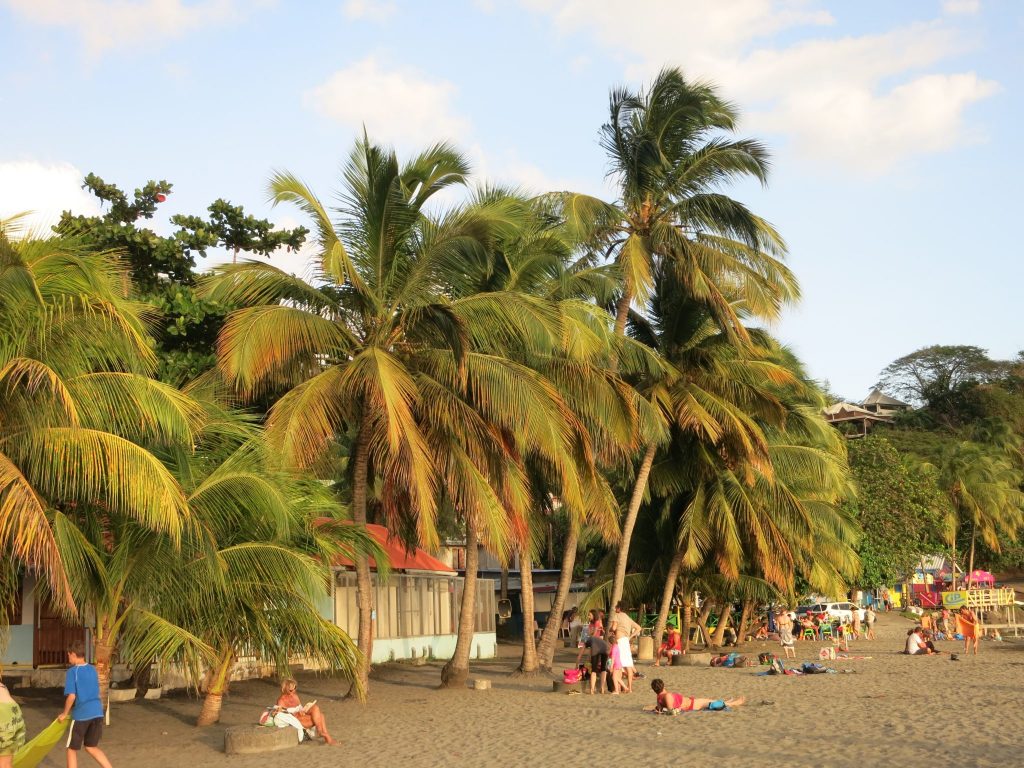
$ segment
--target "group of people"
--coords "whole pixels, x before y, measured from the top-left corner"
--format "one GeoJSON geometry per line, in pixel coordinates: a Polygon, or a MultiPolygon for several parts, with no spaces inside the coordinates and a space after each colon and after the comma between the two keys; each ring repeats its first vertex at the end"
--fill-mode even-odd
{"type": "Polygon", "coordinates": [[[934,639],[952,639],[955,619],[955,633],[963,639],[965,656],[972,652],[977,656],[980,633],[980,625],[977,615],[965,604],[954,613],[945,607],[929,616],[922,616],[921,624],[908,632],[904,652],[913,655],[928,655],[939,652],[934,649],[934,639]]]}
{"type": "Polygon", "coordinates": [[[601,693],[606,693],[606,673],[611,672],[611,694],[632,693],[634,679],[645,677],[636,671],[631,648],[632,640],[640,635],[641,627],[624,610],[620,602],[611,615],[608,626],[604,626],[604,612],[598,609],[588,611],[588,620],[580,636],[577,664],[581,661],[584,651],[589,649],[591,662],[589,672],[590,694],[594,694],[598,686],[601,693]]]}
{"type": "MultiPolygon", "coordinates": [[[[600,609],[593,609],[588,612],[587,623],[580,636],[577,664],[581,661],[585,650],[590,652],[589,693],[606,693],[606,678],[610,671],[612,694],[633,693],[633,680],[644,676],[636,671],[630,646],[633,639],[639,636],[641,628],[623,609],[620,602],[611,615],[607,629],[604,624],[605,615],[600,609]]],[[[667,691],[662,680],[656,678],[650,684],[657,697],[653,711],[668,714],[690,711],[721,709],[743,705],[746,701],[743,697],[725,700],[718,700],[688,696],[667,691]]],[[[662,658],[669,659],[673,651],[682,652],[679,630],[670,626],[666,640],[660,647],[655,665],[659,665],[662,658]]]]}

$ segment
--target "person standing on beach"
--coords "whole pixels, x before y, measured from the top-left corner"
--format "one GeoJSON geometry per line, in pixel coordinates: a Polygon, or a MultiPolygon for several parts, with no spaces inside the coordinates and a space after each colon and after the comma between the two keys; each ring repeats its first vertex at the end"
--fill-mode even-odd
{"type": "Polygon", "coordinates": [[[960,608],[956,618],[957,630],[964,638],[964,654],[967,655],[973,642],[973,651],[976,656],[978,652],[978,621],[976,616],[968,606],[965,605],[960,608]]]}
{"type": "Polygon", "coordinates": [[[26,729],[21,709],[11,696],[0,678],[0,768],[10,768],[13,764],[13,756],[25,742],[26,734],[26,729]]]}
{"type": "Polygon", "coordinates": [[[788,649],[794,649],[793,625],[793,621],[788,611],[784,609],[778,613],[776,620],[776,624],[778,628],[780,643],[788,654],[788,649]]]}
{"type": "Polygon", "coordinates": [[[590,694],[594,695],[596,683],[600,681],[600,693],[604,694],[606,690],[606,674],[609,669],[608,666],[610,650],[609,644],[602,637],[594,636],[586,639],[580,648],[577,658],[577,665],[580,662],[585,648],[590,650],[590,694]]]}
{"type": "Polygon", "coordinates": [[[632,685],[636,672],[630,645],[633,638],[639,636],[641,629],[640,625],[631,619],[623,610],[622,602],[616,604],[609,626],[610,630],[616,631],[617,643],[622,666],[625,671],[626,680],[625,689],[627,693],[632,693],[632,685]]]}
{"type": "Polygon", "coordinates": [[[865,624],[866,628],[865,635],[865,639],[870,640],[875,640],[874,626],[876,619],[876,615],[872,607],[870,605],[865,608],[865,624]]]}
{"type": "Polygon", "coordinates": [[[111,763],[98,745],[102,735],[104,711],[99,692],[99,683],[96,669],[85,661],[84,644],[79,641],[71,644],[67,650],[67,657],[70,667],[66,673],[64,693],[66,697],[64,709],[56,718],[62,722],[70,716],[74,721],[66,755],[67,768],[78,768],[78,753],[82,748],[103,768],[111,768],[111,763]]]}

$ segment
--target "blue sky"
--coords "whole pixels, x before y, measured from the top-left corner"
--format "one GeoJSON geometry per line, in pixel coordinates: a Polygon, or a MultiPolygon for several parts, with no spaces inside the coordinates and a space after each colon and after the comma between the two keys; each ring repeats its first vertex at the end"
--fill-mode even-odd
{"type": "MultiPolygon", "coordinates": [[[[774,330],[839,394],[859,400],[889,361],[926,344],[975,344],[1005,358],[1024,348],[1016,311],[1024,270],[1013,229],[1020,193],[1024,4],[1004,0],[860,0],[853,2],[814,0],[473,0],[423,3],[412,0],[202,1],[0,0],[0,216],[32,208],[41,224],[67,206],[85,213],[95,205],[78,187],[89,170],[131,189],[152,177],[173,181],[176,190],[162,211],[197,213],[221,196],[288,226],[299,222],[294,212],[265,205],[265,182],[273,168],[286,168],[304,177],[325,198],[336,188],[339,168],[360,128],[407,153],[438,139],[452,139],[470,155],[482,178],[518,184],[537,191],[568,188],[609,196],[597,135],[613,84],[639,86],[665,65],[681,66],[691,77],[713,79],[746,115],[740,132],[762,138],[773,149],[775,169],[768,190],[745,186],[732,191],[782,230],[805,297],[774,330]]],[[[294,253],[274,260],[294,272],[303,270],[294,253]]]]}

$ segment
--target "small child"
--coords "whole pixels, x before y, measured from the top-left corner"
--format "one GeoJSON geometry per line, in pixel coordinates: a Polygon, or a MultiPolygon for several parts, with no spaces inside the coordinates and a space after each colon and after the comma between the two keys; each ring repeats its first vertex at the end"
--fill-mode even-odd
{"type": "Polygon", "coordinates": [[[653,711],[660,713],[675,715],[681,711],[720,710],[730,707],[740,707],[746,702],[744,697],[725,700],[715,700],[703,698],[688,697],[665,690],[664,682],[659,678],[651,681],[651,689],[656,693],[657,701],[653,711]]]}
{"type": "Polygon", "coordinates": [[[626,688],[622,681],[623,666],[620,649],[617,642],[619,635],[617,630],[613,629],[608,632],[608,641],[611,651],[609,661],[611,666],[613,689],[612,694],[617,695],[626,690],[626,688]]]}

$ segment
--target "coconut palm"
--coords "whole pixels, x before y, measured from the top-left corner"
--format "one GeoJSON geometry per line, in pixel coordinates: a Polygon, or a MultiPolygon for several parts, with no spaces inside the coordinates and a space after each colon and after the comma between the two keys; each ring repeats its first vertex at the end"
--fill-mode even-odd
{"type": "Polygon", "coordinates": [[[202,413],[188,397],[147,377],[156,363],[145,329],[145,309],[129,300],[127,274],[114,257],[89,254],[74,238],[21,236],[16,222],[0,222],[0,548],[47,583],[52,601],[70,617],[78,614],[53,526],[62,514],[76,509],[119,516],[177,540],[187,513],[187,503],[180,485],[155,456],[140,444],[145,441],[190,443],[202,413]]]}
{"type": "MultiPolygon", "coordinates": [[[[356,680],[360,654],[353,641],[331,621],[320,615],[315,601],[329,594],[330,562],[340,553],[350,558],[357,552],[375,557],[383,569],[387,559],[363,527],[348,525],[324,485],[270,470],[273,465],[259,440],[247,442],[200,480],[189,497],[198,521],[190,557],[179,560],[176,577],[170,581],[185,588],[165,590],[160,596],[159,606],[213,650],[204,684],[206,696],[196,725],[209,725],[217,721],[235,660],[243,654],[274,662],[279,672],[286,672],[291,659],[297,655],[324,669],[341,673],[349,679],[356,680]],[[216,551],[210,551],[209,542],[216,542],[216,551]]],[[[356,684],[356,695],[364,693],[356,684]]]]}
{"type": "Polygon", "coordinates": [[[995,450],[971,441],[962,441],[945,446],[935,465],[928,465],[936,473],[939,484],[950,500],[950,512],[946,523],[947,535],[955,553],[957,532],[961,525],[970,524],[971,538],[968,573],[973,573],[976,540],[980,533],[983,542],[996,552],[1000,552],[1000,534],[1014,540],[1024,523],[1024,473],[1014,463],[1012,454],[1004,450],[995,450]]]}
{"type": "MultiPolygon", "coordinates": [[[[313,467],[338,439],[350,439],[351,511],[355,522],[366,522],[369,508],[393,530],[429,548],[437,543],[435,520],[438,503],[448,503],[469,521],[467,537],[472,542],[478,531],[499,554],[509,551],[510,519],[525,517],[530,496],[518,449],[525,444],[559,471],[566,500],[579,502],[581,487],[572,457],[570,415],[555,390],[541,375],[506,355],[508,348],[542,351],[561,342],[563,320],[549,302],[517,292],[468,290],[466,263],[486,256],[490,240],[517,230],[524,213],[519,203],[499,195],[431,215],[425,206],[438,191],[465,182],[469,165],[450,146],[438,144],[401,166],[394,153],[364,139],[358,141],[344,172],[345,190],[334,218],[310,190],[291,174],[277,173],[270,182],[274,201],[296,203],[313,221],[319,248],[314,286],[266,264],[244,263],[222,267],[205,288],[207,295],[244,308],[229,316],[219,339],[219,366],[225,377],[245,396],[287,388],[268,414],[268,434],[292,465],[313,467]]],[[[358,681],[366,689],[370,652],[371,579],[366,558],[356,557],[359,622],[358,644],[364,655],[358,681]]]]}
{"type": "Polygon", "coordinates": [[[659,362],[645,346],[611,334],[608,314],[600,307],[613,295],[615,284],[613,270],[596,263],[592,256],[575,257],[575,244],[546,199],[525,199],[510,191],[494,188],[477,191],[474,202],[484,205],[497,200],[520,207],[520,225],[513,231],[503,233],[465,263],[464,295],[515,292],[546,303],[559,319],[562,330],[560,341],[542,350],[533,345],[508,344],[504,354],[544,377],[555,389],[568,414],[572,437],[570,445],[584,494],[578,502],[562,487],[563,468],[550,462],[529,443],[516,446],[532,491],[531,515],[525,520],[512,518],[524,585],[524,653],[518,672],[525,675],[550,666],[562,610],[570,587],[580,529],[586,525],[610,541],[617,537],[614,496],[601,468],[626,461],[640,440],[643,402],[621,375],[628,371],[657,369],[659,362]],[[530,574],[537,528],[557,512],[568,517],[568,539],[562,559],[562,568],[546,626],[538,644],[534,646],[530,574]],[[620,360],[618,372],[611,364],[620,360]]]}
{"type": "MultiPolygon", "coordinates": [[[[709,310],[691,300],[673,272],[660,266],[649,318],[633,316],[630,333],[663,354],[669,374],[646,382],[650,398],[657,403],[671,425],[670,438],[652,472],[651,489],[655,499],[648,512],[667,516],[673,522],[660,534],[670,542],[665,559],[661,614],[655,631],[660,634],[679,575],[695,572],[711,560],[725,580],[735,582],[742,574],[755,575],[782,592],[790,590],[797,572],[826,581],[814,555],[821,539],[821,551],[846,572],[852,558],[850,525],[837,519],[836,501],[849,491],[843,443],[820,417],[821,399],[796,360],[762,331],[747,330],[748,344],[739,347],[720,329],[709,310]]],[[[649,562],[641,565],[641,571],[653,571],[649,562]]]]}
{"type": "MultiPolygon", "coordinates": [[[[609,174],[619,187],[619,200],[613,204],[579,194],[560,194],[560,209],[570,229],[615,261],[622,277],[622,289],[616,304],[616,334],[624,335],[631,305],[639,301],[642,311],[653,292],[659,263],[667,264],[689,299],[705,308],[714,322],[735,344],[750,341],[737,307],[751,316],[773,321],[784,305],[798,296],[797,282],[781,260],[786,250],[783,240],[769,223],[720,190],[729,183],[751,178],[765,184],[769,166],[767,150],[757,141],[731,138],[739,115],[733,106],[722,99],[711,84],[688,81],[678,69],[663,69],[646,91],[615,90],[611,93],[609,122],[602,128],[602,142],[610,161],[609,174]]],[[[621,595],[631,534],[658,447],[650,441],[644,447],[623,518],[623,533],[612,592],[613,605],[621,595]]]]}

